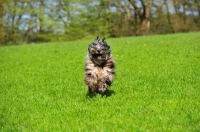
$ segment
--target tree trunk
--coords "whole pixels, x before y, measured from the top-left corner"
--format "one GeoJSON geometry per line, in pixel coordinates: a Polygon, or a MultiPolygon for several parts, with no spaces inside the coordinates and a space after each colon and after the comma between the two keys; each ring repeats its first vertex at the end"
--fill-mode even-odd
{"type": "Polygon", "coordinates": [[[44,20],[44,0],[40,0],[39,14],[39,22],[40,20],[39,25],[39,33],[42,33],[43,32],[44,20]]]}
{"type": "Polygon", "coordinates": [[[3,6],[4,0],[0,0],[0,45],[3,45],[4,44],[5,34],[3,24],[3,6]]]}
{"type": "Polygon", "coordinates": [[[153,0],[149,0],[148,2],[143,0],[140,0],[142,6],[143,12],[140,8],[140,6],[139,8],[134,0],[129,0],[129,1],[132,5],[134,8],[135,12],[139,15],[141,25],[140,23],[140,25],[136,32],[136,35],[145,35],[149,34],[150,28],[150,11],[153,0]]]}
{"type": "Polygon", "coordinates": [[[174,33],[174,31],[171,20],[170,16],[169,7],[167,2],[169,1],[165,0],[164,1],[164,3],[166,7],[167,15],[168,25],[169,23],[172,33],[174,33]]]}
{"type": "Polygon", "coordinates": [[[118,4],[117,8],[118,20],[118,28],[121,28],[122,26],[122,17],[121,19],[122,16],[121,7],[122,9],[121,0],[116,1],[118,2],[117,6],[118,4]]]}
{"type": "Polygon", "coordinates": [[[130,33],[132,32],[128,30],[131,30],[133,28],[130,28],[131,24],[131,19],[132,15],[131,12],[130,3],[126,2],[128,3],[126,3],[124,8],[126,12],[125,15],[125,23],[124,21],[125,25],[123,25],[124,29],[124,31],[123,35],[127,35],[125,36],[129,35],[127,36],[132,35],[130,33]]]}
{"type": "Polygon", "coordinates": [[[142,20],[142,22],[139,28],[138,30],[137,28],[136,35],[148,35],[150,30],[150,20],[149,19],[146,19],[142,20]]]}
{"type": "Polygon", "coordinates": [[[136,31],[136,35],[148,35],[150,30],[150,12],[151,6],[153,1],[151,0],[148,1],[150,2],[145,2],[142,0],[141,3],[142,1],[143,9],[144,10],[142,15],[143,16],[139,18],[141,18],[141,23],[140,28],[136,31]]]}

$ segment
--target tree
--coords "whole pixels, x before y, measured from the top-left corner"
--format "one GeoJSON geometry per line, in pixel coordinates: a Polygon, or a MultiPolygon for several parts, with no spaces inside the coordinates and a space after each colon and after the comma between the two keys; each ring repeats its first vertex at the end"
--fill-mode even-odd
{"type": "Polygon", "coordinates": [[[134,8],[134,12],[135,12],[137,16],[138,14],[140,21],[140,25],[137,31],[136,32],[137,35],[147,35],[149,33],[150,29],[150,11],[152,4],[153,0],[128,0],[134,8]]]}
{"type": "Polygon", "coordinates": [[[29,13],[29,4],[28,0],[27,1],[23,0],[24,1],[18,1],[6,0],[4,3],[3,10],[4,8],[4,22],[3,24],[5,28],[5,34],[6,34],[4,38],[4,42],[7,44],[13,44],[21,43],[23,38],[23,31],[29,21],[29,20],[23,18],[23,16],[29,13]]]}
{"type": "Polygon", "coordinates": [[[65,41],[89,38],[90,39],[97,35],[108,37],[133,36],[134,35],[163,34],[168,33],[192,31],[200,30],[200,0],[125,0],[86,0],[82,1],[78,0],[5,0],[0,0],[0,44],[15,44],[36,42],[59,41],[65,41]]]}

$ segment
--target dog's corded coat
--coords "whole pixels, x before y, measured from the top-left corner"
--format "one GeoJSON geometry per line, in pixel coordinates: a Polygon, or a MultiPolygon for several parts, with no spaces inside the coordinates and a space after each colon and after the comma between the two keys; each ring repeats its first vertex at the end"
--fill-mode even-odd
{"type": "Polygon", "coordinates": [[[94,42],[89,45],[88,48],[88,55],[86,56],[85,67],[85,84],[88,85],[88,92],[91,93],[105,93],[108,89],[108,88],[112,83],[114,79],[115,73],[115,63],[114,63],[112,55],[111,56],[110,46],[106,43],[106,39],[104,37],[101,43],[100,40],[99,36],[97,36],[94,42]]]}

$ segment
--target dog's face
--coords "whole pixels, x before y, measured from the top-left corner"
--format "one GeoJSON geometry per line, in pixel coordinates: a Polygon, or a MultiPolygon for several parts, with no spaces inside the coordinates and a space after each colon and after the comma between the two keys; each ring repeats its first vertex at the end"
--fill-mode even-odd
{"type": "Polygon", "coordinates": [[[107,60],[109,55],[110,55],[110,46],[106,43],[106,39],[104,38],[103,37],[102,42],[100,42],[100,38],[98,35],[95,40],[94,39],[94,43],[93,41],[88,47],[89,54],[90,58],[94,59],[94,60],[99,62],[107,60]]]}

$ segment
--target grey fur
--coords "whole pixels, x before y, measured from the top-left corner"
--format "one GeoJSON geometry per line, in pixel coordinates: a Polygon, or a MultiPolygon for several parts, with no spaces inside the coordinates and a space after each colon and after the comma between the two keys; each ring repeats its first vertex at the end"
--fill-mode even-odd
{"type": "Polygon", "coordinates": [[[88,55],[86,56],[85,67],[85,84],[88,85],[88,92],[91,93],[105,93],[108,89],[108,87],[112,84],[115,74],[115,66],[112,55],[111,54],[110,46],[106,43],[106,39],[104,37],[100,43],[100,38],[101,37],[97,36],[93,43],[91,43],[88,47],[88,55]]]}

